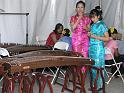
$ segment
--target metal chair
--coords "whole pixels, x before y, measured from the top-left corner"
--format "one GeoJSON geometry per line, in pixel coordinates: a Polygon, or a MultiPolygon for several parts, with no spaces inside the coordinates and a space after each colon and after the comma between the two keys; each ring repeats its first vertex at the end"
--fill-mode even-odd
{"type": "Polygon", "coordinates": [[[69,47],[69,44],[65,42],[59,42],[55,43],[55,44],[53,48],[53,50],[58,49],[67,51],[69,47]]]}
{"type": "Polygon", "coordinates": [[[109,48],[105,47],[105,54],[107,55],[111,55],[112,59],[114,63],[109,65],[105,65],[105,66],[106,67],[110,67],[115,66],[116,67],[116,71],[113,73],[109,73],[111,72],[107,71],[106,68],[105,69],[105,71],[107,74],[107,75],[109,78],[109,79],[106,83],[109,84],[110,82],[117,72],[119,73],[119,75],[121,78],[124,84],[124,80],[121,73],[119,69],[120,69],[120,67],[123,62],[119,62],[117,63],[114,58],[114,56],[109,48]],[[108,73],[112,74],[111,75],[110,77],[109,76],[108,73]]]}
{"type": "Polygon", "coordinates": [[[8,50],[4,48],[0,48],[0,56],[6,57],[4,56],[10,57],[10,55],[8,51],[6,51],[8,50]]]}
{"type": "MultiPolygon", "coordinates": [[[[8,51],[4,48],[0,48],[0,59],[2,59],[2,57],[10,57],[10,55],[8,51]]],[[[4,77],[4,74],[0,79],[0,83],[1,83],[4,77]]],[[[6,72],[5,75],[7,74],[6,72]]],[[[0,85],[0,87],[1,87],[1,86],[0,85]]]]}
{"type": "MultiPolygon", "coordinates": [[[[64,42],[59,42],[55,43],[55,44],[53,48],[54,51],[56,49],[63,50],[67,51],[69,47],[69,44],[64,42]]],[[[59,72],[60,70],[60,72],[64,77],[64,74],[62,70],[59,69],[62,67],[55,67],[56,69],[55,73],[54,71],[51,70],[53,69],[47,68],[51,71],[53,78],[51,82],[51,84],[53,84],[57,76],[57,75],[59,72]]],[[[42,72],[43,75],[46,68],[44,68],[42,72]]],[[[60,78],[60,77],[59,76],[59,78],[60,78]]]]}
{"type": "MultiPolygon", "coordinates": [[[[64,42],[58,42],[54,45],[53,50],[55,50],[56,49],[68,51],[69,45],[68,43],[64,42]]],[[[60,72],[65,78],[64,71],[62,71],[61,67],[56,67],[57,69],[54,75],[53,79],[51,83],[53,84],[55,80],[55,78],[57,77],[57,73],[58,75],[60,70],[60,72]]]]}

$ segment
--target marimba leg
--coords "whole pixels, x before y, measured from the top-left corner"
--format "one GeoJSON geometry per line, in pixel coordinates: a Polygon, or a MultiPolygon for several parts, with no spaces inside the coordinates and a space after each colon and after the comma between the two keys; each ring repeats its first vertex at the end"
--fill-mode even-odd
{"type": "Polygon", "coordinates": [[[50,77],[48,76],[44,76],[44,75],[40,73],[36,73],[35,76],[36,74],[36,79],[38,80],[39,86],[39,93],[44,93],[44,89],[45,89],[47,82],[49,87],[50,93],[53,93],[53,89],[50,81],[50,77]]]}
{"type": "Polygon", "coordinates": [[[104,68],[92,67],[94,66],[90,67],[89,68],[91,80],[90,81],[90,86],[92,93],[98,93],[99,89],[97,89],[97,81],[100,76],[102,79],[102,89],[103,93],[105,93],[105,82],[103,74],[104,68]],[[96,70],[96,74],[97,72],[95,79],[93,83],[93,77],[91,69],[92,71],[92,69],[96,70]]]}

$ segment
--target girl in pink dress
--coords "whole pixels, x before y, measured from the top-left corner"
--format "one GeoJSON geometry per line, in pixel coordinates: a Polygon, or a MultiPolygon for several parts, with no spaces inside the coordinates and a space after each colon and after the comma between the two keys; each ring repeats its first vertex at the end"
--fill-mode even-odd
{"type": "MultiPolygon", "coordinates": [[[[85,3],[82,1],[78,1],[76,4],[76,10],[77,14],[71,17],[70,23],[72,31],[72,49],[74,52],[78,52],[82,54],[84,58],[85,57],[88,57],[88,51],[89,43],[89,39],[87,35],[88,31],[90,27],[91,20],[86,16],[84,14],[85,7],[85,3]]],[[[82,72],[85,72],[86,71],[85,67],[82,67],[82,72]]]]}
{"type": "Polygon", "coordinates": [[[87,33],[89,29],[91,21],[87,16],[84,16],[85,4],[83,1],[78,1],[80,2],[77,2],[76,6],[76,10],[77,14],[71,17],[70,23],[72,30],[72,47],[73,51],[81,53],[84,57],[88,57],[88,53],[89,39],[87,35],[87,33]]]}

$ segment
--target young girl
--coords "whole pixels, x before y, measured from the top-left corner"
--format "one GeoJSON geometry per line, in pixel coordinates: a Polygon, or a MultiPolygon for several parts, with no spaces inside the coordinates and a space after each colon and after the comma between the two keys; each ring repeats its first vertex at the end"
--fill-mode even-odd
{"type": "MultiPolygon", "coordinates": [[[[109,36],[107,30],[108,32],[108,30],[105,24],[102,20],[102,14],[101,10],[93,9],[92,11],[91,9],[90,16],[90,17],[93,23],[91,26],[90,32],[88,34],[89,38],[90,36],[89,51],[89,58],[93,59],[95,62],[94,66],[99,67],[100,67],[104,68],[105,62],[104,55],[105,57],[104,48],[104,41],[108,41],[109,40],[109,36]]],[[[102,88],[102,80],[99,76],[98,80],[97,85],[98,90],[101,90],[102,88]]],[[[96,74],[97,74],[95,70],[92,70],[93,76],[93,83],[94,81],[94,80],[96,76],[96,74]]]]}
{"type": "Polygon", "coordinates": [[[62,31],[62,35],[64,35],[57,41],[60,42],[65,42],[69,44],[69,46],[68,51],[72,51],[72,40],[70,36],[70,30],[66,28],[62,31]]]}
{"type": "Polygon", "coordinates": [[[56,24],[55,29],[54,31],[50,33],[48,39],[47,37],[46,45],[49,46],[53,47],[54,45],[57,41],[58,40],[61,38],[61,34],[63,30],[63,25],[61,23],[57,23],[59,24],[56,24]]]}
{"type": "Polygon", "coordinates": [[[91,20],[86,16],[84,15],[85,7],[85,3],[82,1],[78,1],[76,4],[76,10],[77,14],[71,17],[70,23],[72,30],[72,47],[73,51],[81,53],[84,57],[88,57],[88,53],[89,41],[89,37],[87,36],[87,32],[88,32],[91,20]]]}
{"type": "MultiPolygon", "coordinates": [[[[105,43],[105,47],[109,48],[112,52],[112,54],[113,54],[115,59],[117,63],[120,62],[124,62],[124,55],[119,53],[117,41],[116,42],[117,38],[117,34],[118,34],[117,30],[113,27],[112,27],[108,30],[109,36],[110,37],[108,42],[105,43]]],[[[114,63],[112,58],[111,55],[106,55],[105,58],[105,64],[109,65],[114,63]]],[[[114,65],[111,69],[111,71],[113,74],[116,70],[116,68],[114,65]]],[[[121,65],[120,69],[121,73],[124,73],[124,69],[122,65],[121,65]]],[[[117,74],[116,72],[115,77],[119,77],[117,76],[118,72],[117,74]]]]}

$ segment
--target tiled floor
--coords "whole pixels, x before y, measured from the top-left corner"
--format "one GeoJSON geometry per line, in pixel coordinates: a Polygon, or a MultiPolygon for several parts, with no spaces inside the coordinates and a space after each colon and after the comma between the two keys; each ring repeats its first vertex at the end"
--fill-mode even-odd
{"type": "MultiPolygon", "coordinates": [[[[124,93],[124,84],[121,79],[122,78],[114,78],[109,84],[108,86],[106,83],[106,93],[124,93]]],[[[54,86],[53,84],[54,93],[61,93],[62,86],[57,84],[55,84],[54,86]]],[[[93,93],[90,91],[88,91],[89,85],[89,81],[88,76],[85,82],[87,84],[85,85],[86,91],[86,93],[93,93]]],[[[39,89],[38,88],[38,84],[36,83],[35,82],[34,93],[38,93],[39,89]]],[[[46,86],[45,91],[44,93],[50,93],[47,87],[46,86]]],[[[18,88],[16,86],[15,93],[18,93],[17,90],[18,92],[18,88]]],[[[64,93],[71,93],[71,92],[66,90],[64,93]]],[[[79,93],[79,89],[78,88],[76,93],[79,93]]],[[[69,86],[70,87],[73,85],[70,83],[69,86]]],[[[103,92],[98,92],[101,93],[103,92]]],[[[0,92],[1,93],[1,89],[0,92]]]]}
{"type": "MultiPolygon", "coordinates": [[[[108,85],[106,84],[105,88],[106,86],[106,93],[124,93],[124,84],[121,79],[122,78],[114,78],[108,85]]],[[[61,86],[56,84],[56,85],[53,86],[54,90],[55,93],[62,93],[60,92],[62,87],[61,86]]],[[[90,91],[88,91],[89,85],[89,81],[87,78],[85,87],[86,89],[86,93],[93,93],[90,91]]],[[[66,91],[63,93],[70,93],[72,92],[66,91]]],[[[77,88],[77,93],[79,93],[79,91],[77,88]]],[[[103,92],[98,92],[101,93],[103,92]]],[[[71,86],[71,85],[70,84],[70,86],[71,86]]],[[[47,93],[47,92],[46,91],[46,93],[47,93]]]]}

